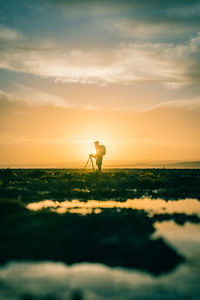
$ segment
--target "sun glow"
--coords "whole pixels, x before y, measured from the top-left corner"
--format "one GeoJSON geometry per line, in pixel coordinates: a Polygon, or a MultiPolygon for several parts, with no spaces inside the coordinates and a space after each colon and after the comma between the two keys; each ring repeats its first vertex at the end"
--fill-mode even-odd
{"type": "Polygon", "coordinates": [[[94,155],[96,155],[96,150],[94,148],[92,151],[93,156],[94,155]]]}

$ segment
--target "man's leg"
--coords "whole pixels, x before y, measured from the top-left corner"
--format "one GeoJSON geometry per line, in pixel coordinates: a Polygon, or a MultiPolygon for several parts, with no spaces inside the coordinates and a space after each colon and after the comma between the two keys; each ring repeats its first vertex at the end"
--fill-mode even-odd
{"type": "Polygon", "coordinates": [[[101,172],[102,163],[103,157],[100,158],[100,163],[98,164],[100,164],[99,168],[99,172],[101,172]]]}
{"type": "Polygon", "coordinates": [[[102,157],[98,156],[100,157],[97,157],[96,162],[98,169],[99,172],[101,172],[102,161],[102,157]]]}
{"type": "Polygon", "coordinates": [[[101,164],[99,164],[98,167],[98,171],[101,172],[101,164]]]}

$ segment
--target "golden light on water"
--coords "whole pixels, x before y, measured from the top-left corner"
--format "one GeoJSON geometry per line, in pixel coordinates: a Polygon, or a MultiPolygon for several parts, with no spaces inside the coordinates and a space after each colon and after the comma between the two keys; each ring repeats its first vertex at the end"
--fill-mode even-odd
{"type": "Polygon", "coordinates": [[[84,215],[93,213],[97,214],[102,212],[102,209],[114,209],[112,208],[122,209],[145,210],[151,215],[158,214],[171,213],[175,213],[196,214],[200,216],[200,212],[199,201],[195,199],[188,199],[176,201],[166,201],[162,199],[157,199],[144,198],[140,199],[129,199],[123,202],[111,200],[104,201],[90,200],[83,202],[75,199],[71,201],[66,200],[62,202],[49,200],[40,201],[40,202],[29,203],[26,208],[30,210],[37,211],[46,208],[48,208],[55,212],[62,214],[67,212],[71,213],[75,213],[84,215]]]}

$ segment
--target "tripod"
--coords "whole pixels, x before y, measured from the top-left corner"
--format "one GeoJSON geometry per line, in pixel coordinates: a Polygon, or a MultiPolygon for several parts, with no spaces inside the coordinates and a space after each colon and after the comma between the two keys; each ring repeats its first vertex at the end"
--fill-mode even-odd
{"type": "Polygon", "coordinates": [[[90,162],[92,166],[93,172],[95,171],[93,162],[92,157],[91,153],[90,155],[89,153],[89,157],[83,170],[83,172],[84,172],[89,162],[90,162]]]}

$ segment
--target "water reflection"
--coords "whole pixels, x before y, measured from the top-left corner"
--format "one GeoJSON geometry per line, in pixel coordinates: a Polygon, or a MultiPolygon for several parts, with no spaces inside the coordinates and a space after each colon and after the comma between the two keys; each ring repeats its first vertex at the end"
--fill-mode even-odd
{"type": "MultiPolygon", "coordinates": [[[[97,202],[93,201],[93,206],[89,201],[90,207],[83,207],[83,209],[91,209],[97,213],[84,215],[76,214],[65,214],[61,215],[52,213],[49,209],[34,213],[17,203],[5,203],[1,205],[0,216],[1,225],[0,228],[1,244],[7,247],[0,247],[0,262],[5,263],[11,260],[59,260],[71,264],[82,262],[99,263],[114,267],[134,268],[144,270],[157,276],[163,273],[171,271],[184,261],[184,257],[172,248],[161,238],[151,238],[155,231],[154,224],[155,220],[148,217],[146,212],[139,210],[132,211],[131,209],[121,208],[109,208],[105,209],[94,206],[97,202]],[[17,226],[8,226],[8,224],[13,224],[13,220],[17,220],[17,226]],[[102,209],[102,213],[98,213],[100,209],[102,209]]],[[[71,202],[74,206],[69,209],[73,210],[82,209],[76,206],[78,202],[71,202]]],[[[46,207],[53,203],[46,202],[46,207]]],[[[99,202],[105,205],[108,202],[99,202]]],[[[66,201],[67,205],[72,204],[66,201]]],[[[64,207],[58,207],[60,210],[64,207]]],[[[52,209],[56,209],[55,205],[52,209]]],[[[110,205],[113,204],[111,200],[110,205]]]]}
{"type": "Polygon", "coordinates": [[[106,299],[111,300],[125,300],[136,299],[134,300],[147,299],[152,300],[159,299],[166,300],[170,299],[174,300],[191,299],[199,299],[200,289],[199,281],[200,275],[200,259],[199,255],[200,239],[200,225],[187,223],[183,226],[180,226],[171,221],[169,222],[156,223],[156,231],[154,238],[160,236],[165,238],[174,249],[186,255],[186,262],[178,267],[172,272],[166,274],[159,277],[155,277],[148,273],[139,271],[116,267],[112,268],[99,263],[77,263],[71,266],[65,264],[61,262],[44,261],[40,262],[13,262],[0,266],[0,299],[8,300],[29,299],[51,299],[70,300],[75,299],[74,295],[83,295],[78,299],[91,300],[97,299],[100,300],[106,299]]]}
{"type": "Polygon", "coordinates": [[[200,225],[187,222],[183,225],[180,225],[176,224],[172,221],[165,221],[163,222],[155,222],[154,227],[155,225],[156,232],[155,230],[154,238],[162,237],[164,236],[169,245],[171,245],[175,248],[183,255],[189,259],[193,259],[191,260],[197,259],[199,264],[200,264],[199,248],[200,248],[200,225]]]}
{"type": "Polygon", "coordinates": [[[52,262],[48,261],[36,262],[11,262],[0,267],[0,277],[3,288],[0,291],[0,299],[10,300],[27,299],[51,299],[70,300],[74,299],[75,291],[79,291],[79,295],[83,296],[78,299],[91,300],[97,299],[100,300],[106,299],[111,300],[128,300],[133,299],[137,300],[146,299],[152,300],[159,299],[166,300],[199,299],[200,289],[199,281],[200,275],[200,259],[196,252],[200,246],[200,229],[200,225],[188,224],[181,226],[177,225],[171,222],[159,223],[156,225],[159,235],[170,241],[170,244],[179,251],[189,255],[187,257],[186,263],[181,265],[172,272],[159,277],[155,277],[150,274],[144,272],[117,267],[111,268],[102,264],[90,263],[78,263],[70,266],[60,262],[52,262]],[[195,231],[195,240],[191,238],[195,231]]]}
{"type": "Polygon", "coordinates": [[[59,201],[46,200],[38,202],[30,203],[26,206],[29,210],[35,211],[40,210],[44,208],[50,208],[51,210],[61,214],[63,214],[67,212],[71,213],[75,213],[84,215],[93,213],[97,214],[102,212],[102,209],[108,208],[127,209],[139,210],[143,210],[148,211],[149,215],[160,214],[170,214],[175,213],[194,214],[200,216],[200,202],[195,199],[189,199],[174,201],[166,201],[162,199],[140,198],[142,199],[128,199],[127,201],[123,202],[111,200],[104,201],[90,200],[86,202],[81,201],[77,200],[59,202],[59,201]]]}

